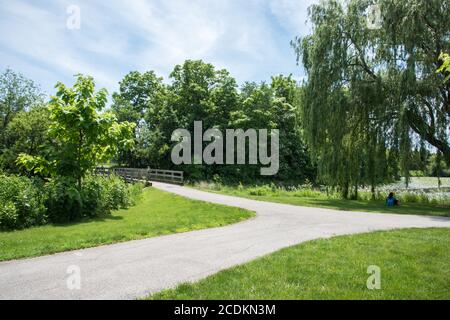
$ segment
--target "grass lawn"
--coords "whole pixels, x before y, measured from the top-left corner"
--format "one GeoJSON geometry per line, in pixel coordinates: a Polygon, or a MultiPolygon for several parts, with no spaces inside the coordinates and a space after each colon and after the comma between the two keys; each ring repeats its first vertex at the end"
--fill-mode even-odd
{"type": "Polygon", "coordinates": [[[150,188],[144,190],[143,199],[135,206],[128,209],[116,211],[111,215],[83,222],[61,225],[50,225],[12,232],[0,232],[0,261],[26,257],[36,256],[64,251],[144,238],[207,228],[217,227],[238,222],[253,217],[254,213],[241,209],[191,200],[154,189],[150,188]]]}
{"type": "Polygon", "coordinates": [[[249,263],[223,271],[194,284],[183,284],[174,289],[161,292],[149,297],[149,299],[359,299],[450,299],[450,229],[410,229],[339,237],[330,239],[313,241],[282,250],[249,263]],[[367,270],[372,264],[381,268],[381,290],[369,290],[366,285],[368,277],[367,270]]]}
{"type": "Polygon", "coordinates": [[[218,190],[207,187],[195,186],[198,189],[203,191],[219,193],[247,198],[257,200],[311,207],[320,207],[339,210],[373,212],[404,214],[443,216],[450,217],[450,208],[445,206],[441,207],[435,205],[419,203],[402,203],[400,207],[387,207],[384,201],[360,200],[347,200],[327,197],[325,194],[317,195],[313,191],[311,196],[286,191],[273,193],[269,192],[263,195],[254,195],[250,194],[251,188],[244,188],[240,190],[237,188],[224,186],[218,190]]]}

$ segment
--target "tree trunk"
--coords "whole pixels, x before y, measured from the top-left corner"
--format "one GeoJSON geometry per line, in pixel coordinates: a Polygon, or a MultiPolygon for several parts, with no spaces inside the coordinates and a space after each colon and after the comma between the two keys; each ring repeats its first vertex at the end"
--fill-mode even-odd
{"type": "Polygon", "coordinates": [[[349,184],[350,183],[346,182],[343,187],[342,190],[342,195],[344,199],[348,199],[349,195],[349,184]]]}
{"type": "Polygon", "coordinates": [[[354,200],[358,200],[358,183],[355,184],[354,195],[354,200]]]}

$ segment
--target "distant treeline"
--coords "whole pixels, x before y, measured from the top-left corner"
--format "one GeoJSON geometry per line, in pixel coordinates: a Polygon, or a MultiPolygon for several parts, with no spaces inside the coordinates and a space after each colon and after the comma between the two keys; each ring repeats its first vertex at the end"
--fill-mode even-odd
{"type": "MultiPolygon", "coordinates": [[[[299,110],[301,103],[301,88],[291,76],[274,76],[270,83],[246,83],[239,87],[233,77],[225,70],[217,70],[210,64],[200,61],[187,60],[183,65],[176,66],[170,75],[171,83],[167,84],[152,71],[142,73],[130,72],[120,83],[119,92],[113,93],[111,109],[119,121],[135,123],[134,147],[130,150],[119,150],[118,155],[110,160],[117,165],[129,167],[172,169],[185,171],[188,180],[218,179],[229,182],[250,182],[270,180],[301,182],[306,180],[315,181],[315,169],[302,138],[302,128],[299,110]],[[202,121],[204,130],[214,128],[225,131],[227,129],[280,129],[280,168],[276,177],[261,177],[260,172],[261,165],[187,165],[175,166],[171,160],[171,151],[176,142],[171,141],[172,132],[179,128],[187,129],[193,135],[194,121],[202,121]]],[[[42,147],[46,142],[49,123],[46,102],[38,88],[32,81],[8,69],[3,75],[3,97],[14,96],[14,103],[2,114],[0,163],[3,170],[11,172],[19,172],[16,162],[18,154],[25,153],[35,157],[46,152],[42,147]],[[6,92],[12,87],[16,87],[12,92],[6,92]]]]}
{"type": "MultiPolygon", "coordinates": [[[[290,181],[299,183],[306,180],[338,189],[345,198],[356,197],[360,186],[370,186],[374,192],[377,186],[404,177],[409,178],[410,174],[442,176],[447,175],[450,162],[450,0],[376,1],[382,18],[375,28],[368,24],[367,13],[372,2],[365,0],[338,1],[326,0],[310,7],[309,18],[313,26],[311,34],[295,39],[291,44],[306,73],[305,81],[299,85],[291,76],[274,76],[269,83],[246,82],[240,86],[227,70],[219,70],[206,62],[188,60],[174,68],[167,82],[153,72],[130,72],[120,83],[120,90],[113,94],[111,109],[119,122],[134,124],[134,148],[120,149],[112,160],[120,166],[183,170],[190,180],[220,180],[225,182],[290,181]],[[175,143],[171,139],[174,129],[186,129],[193,135],[194,121],[202,121],[204,129],[280,129],[280,170],[275,177],[260,176],[260,165],[174,165],[171,160],[171,150],[175,143]]],[[[41,95],[32,82],[8,69],[0,78],[0,164],[3,170],[18,172],[16,161],[18,154],[39,155],[45,153],[48,125],[47,109],[41,95]]]]}
{"type": "MultiPolygon", "coordinates": [[[[235,79],[225,70],[217,70],[209,63],[188,60],[182,65],[176,66],[170,76],[171,81],[168,85],[152,71],[141,73],[136,71],[128,73],[120,83],[120,90],[112,94],[111,110],[120,122],[130,122],[135,124],[133,149],[120,150],[110,161],[118,166],[183,170],[188,180],[213,180],[229,183],[281,182],[298,184],[307,181],[319,184],[324,182],[317,174],[317,164],[321,162],[308,148],[305,142],[304,103],[305,88],[290,76],[274,76],[270,83],[245,82],[240,88],[235,79]],[[176,142],[171,141],[172,132],[180,127],[186,129],[193,135],[194,121],[203,121],[203,129],[216,128],[222,131],[226,129],[280,129],[280,170],[276,176],[264,177],[260,175],[261,165],[174,165],[171,160],[171,151],[176,142]]],[[[10,173],[24,173],[17,165],[17,156],[22,153],[37,156],[46,154],[46,145],[51,144],[47,133],[50,124],[47,104],[42,93],[34,82],[9,69],[1,75],[0,89],[2,106],[0,133],[0,169],[10,173]]],[[[423,143],[411,150],[410,169],[420,175],[447,176],[448,170],[444,161],[436,161],[437,155],[433,153],[423,143]]],[[[400,177],[400,171],[390,170],[382,182],[394,181],[400,177]]],[[[392,168],[398,165],[398,160],[391,156],[392,168]]]]}
{"type": "Polygon", "coordinates": [[[260,165],[183,165],[175,167],[171,161],[170,155],[173,144],[171,140],[172,132],[179,128],[187,129],[193,135],[194,121],[202,121],[204,130],[216,128],[223,132],[227,129],[280,129],[280,169],[275,179],[304,181],[304,179],[315,180],[315,171],[302,138],[299,111],[301,103],[301,89],[292,77],[279,76],[273,77],[271,83],[246,83],[239,88],[234,78],[225,70],[216,70],[213,65],[199,61],[188,60],[182,65],[177,65],[170,75],[171,83],[167,85],[151,71],[143,73],[131,72],[120,82],[120,91],[114,94],[112,108],[120,121],[136,122],[136,142],[134,150],[120,153],[118,163],[132,167],[147,167],[184,170],[187,176],[191,180],[212,179],[215,175],[229,181],[254,181],[260,178],[260,165]]]}

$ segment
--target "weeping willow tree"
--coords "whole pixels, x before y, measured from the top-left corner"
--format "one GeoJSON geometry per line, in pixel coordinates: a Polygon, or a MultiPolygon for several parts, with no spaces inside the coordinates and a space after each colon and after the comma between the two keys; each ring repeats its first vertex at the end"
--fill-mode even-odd
{"type": "Polygon", "coordinates": [[[311,35],[297,39],[293,42],[299,61],[303,62],[308,77],[305,86],[304,106],[302,111],[306,137],[318,162],[319,175],[323,182],[341,189],[344,197],[348,197],[353,186],[355,195],[359,185],[371,185],[374,192],[376,185],[387,180],[409,175],[410,152],[415,143],[425,142],[439,151],[447,163],[450,163],[450,150],[448,129],[450,113],[450,87],[443,72],[436,72],[442,65],[442,52],[450,52],[450,0],[382,0],[378,1],[360,0],[339,1],[327,0],[309,8],[309,17],[313,27],[311,35]],[[368,12],[375,5],[380,14],[377,27],[373,28],[368,21],[368,12]]]}

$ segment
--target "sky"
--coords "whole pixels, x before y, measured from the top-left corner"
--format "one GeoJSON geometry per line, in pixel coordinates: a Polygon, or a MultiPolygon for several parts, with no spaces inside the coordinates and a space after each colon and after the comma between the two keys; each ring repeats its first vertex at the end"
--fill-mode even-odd
{"type": "Polygon", "coordinates": [[[187,59],[201,59],[219,68],[226,68],[241,84],[245,81],[268,81],[272,75],[291,74],[300,81],[305,73],[296,63],[296,57],[290,43],[295,37],[308,34],[311,30],[307,23],[307,8],[320,0],[105,0],[0,0],[0,73],[8,67],[35,81],[46,94],[53,94],[56,82],[61,81],[69,85],[73,84],[75,74],[80,73],[93,76],[98,87],[106,87],[110,93],[118,90],[118,83],[128,72],[136,70],[141,72],[152,70],[169,82],[168,78],[175,65],[180,64],[187,59]],[[80,11],[79,28],[72,28],[76,12],[69,10],[75,5],[80,11]]]}

